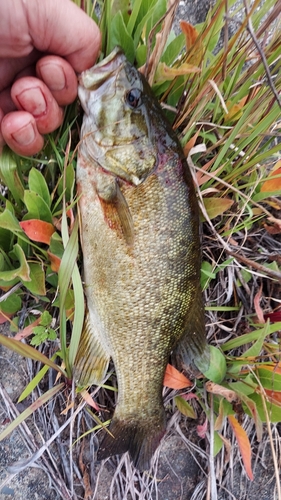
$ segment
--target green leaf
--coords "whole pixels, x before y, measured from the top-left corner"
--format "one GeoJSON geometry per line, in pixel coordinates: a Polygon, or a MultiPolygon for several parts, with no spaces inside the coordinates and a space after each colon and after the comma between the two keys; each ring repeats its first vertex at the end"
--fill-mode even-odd
{"type": "Polygon", "coordinates": [[[132,63],[134,62],[135,54],[134,43],[132,38],[129,34],[122,15],[119,10],[114,17],[111,23],[110,30],[110,45],[109,50],[112,51],[116,45],[119,45],[123,50],[128,60],[132,63]]]}
{"type": "Polygon", "coordinates": [[[13,293],[4,300],[0,302],[0,311],[4,313],[5,314],[13,315],[14,314],[21,309],[22,305],[22,302],[20,297],[17,293],[13,293]]]}
{"type": "MultiPolygon", "coordinates": [[[[225,343],[221,347],[223,351],[235,349],[241,346],[252,342],[260,338],[260,336],[264,331],[264,327],[260,329],[259,329],[247,334],[242,335],[225,343]]],[[[278,331],[281,330],[281,322],[278,322],[268,326],[268,335],[269,335],[278,331]]]]}
{"type": "MultiPolygon", "coordinates": [[[[71,374],[71,367],[69,363],[69,357],[67,356],[66,339],[66,328],[65,307],[65,303],[70,280],[76,263],[76,259],[78,254],[78,219],[76,219],[74,225],[71,235],[67,243],[61,262],[58,274],[58,278],[60,293],[60,330],[61,348],[64,361],[66,365],[67,374],[70,376],[71,374]]],[[[64,213],[63,222],[63,227],[65,224],[65,220],[66,218],[64,213]]],[[[68,235],[65,235],[65,240],[67,239],[68,235]]],[[[63,232],[66,231],[64,227],[63,232]]]]}
{"type": "MultiPolygon", "coordinates": [[[[261,384],[265,389],[269,389],[269,390],[281,392],[281,374],[275,371],[273,367],[269,365],[267,370],[266,365],[263,365],[263,367],[257,366],[256,368],[256,372],[259,380],[261,384]]],[[[280,422],[281,420],[281,413],[280,415],[280,422]]]]}
{"type": "MultiPolygon", "coordinates": [[[[204,205],[208,215],[210,219],[212,219],[218,216],[223,214],[226,211],[233,205],[233,201],[228,198],[221,198],[213,197],[211,198],[203,198],[204,205]]],[[[201,220],[204,220],[204,217],[202,215],[201,220]]]]}
{"type": "Polygon", "coordinates": [[[75,184],[75,173],[72,162],[66,166],[66,170],[64,175],[60,178],[58,185],[58,193],[61,197],[64,191],[65,201],[67,202],[71,202],[73,198],[73,192],[75,184]],[[63,179],[65,176],[65,185],[64,187],[64,183],[63,179]],[[64,190],[65,187],[65,191],[64,190]]]}
{"type": "Polygon", "coordinates": [[[8,253],[11,249],[12,246],[14,242],[14,237],[12,233],[6,229],[0,228],[0,247],[4,252],[8,253]]]}
{"type": "Polygon", "coordinates": [[[25,190],[24,195],[24,202],[27,208],[28,212],[24,218],[24,220],[33,219],[39,219],[47,222],[52,223],[52,215],[49,207],[42,197],[39,194],[29,190],[25,190]]]}
{"type": "Polygon", "coordinates": [[[12,194],[17,204],[20,204],[23,199],[24,192],[24,188],[21,179],[16,160],[14,155],[6,145],[3,149],[3,151],[0,155],[0,177],[9,190],[12,194]]]}
{"type": "Polygon", "coordinates": [[[17,268],[0,272],[0,280],[3,280],[9,282],[13,280],[17,277],[26,281],[30,281],[30,269],[26,260],[25,254],[24,253],[20,245],[19,244],[15,244],[13,248],[12,252],[15,257],[19,261],[19,265],[17,268]]]}
{"type": "Polygon", "coordinates": [[[21,394],[18,399],[18,403],[22,401],[31,394],[31,393],[36,387],[45,375],[49,369],[49,366],[46,365],[41,368],[41,369],[33,378],[29,383],[21,394]]]}
{"type": "Polygon", "coordinates": [[[144,65],[146,61],[147,57],[147,49],[146,45],[139,45],[136,50],[135,54],[135,58],[137,63],[137,66],[138,68],[144,65]]]}
{"type": "Polygon", "coordinates": [[[201,277],[200,279],[201,287],[204,291],[205,287],[209,284],[209,281],[216,278],[216,274],[213,271],[213,267],[209,262],[205,261],[203,261],[201,267],[201,277]]]}
{"type": "Polygon", "coordinates": [[[53,318],[52,318],[51,314],[47,311],[44,311],[41,316],[40,321],[40,325],[45,326],[50,326],[51,323],[53,318]]]}
{"type": "Polygon", "coordinates": [[[30,276],[30,280],[26,281],[22,278],[22,282],[24,285],[32,294],[44,296],[46,295],[45,280],[45,275],[42,263],[35,263],[31,262],[30,264],[29,262],[30,276]]]}
{"type": "MultiPolygon", "coordinates": [[[[271,402],[266,402],[266,405],[270,421],[272,423],[280,422],[281,420],[281,408],[271,402]]],[[[268,421],[267,420],[263,405],[263,403],[261,395],[256,393],[249,396],[249,400],[250,399],[255,403],[260,419],[264,422],[268,421]]]]}
{"type": "MultiPolygon", "coordinates": [[[[157,2],[157,0],[142,0],[139,10],[136,22],[135,21],[134,40],[134,46],[137,47],[140,42],[144,28],[153,15],[157,2]]],[[[147,35],[147,29],[146,27],[146,31],[145,38],[147,35]]]]}
{"type": "Polygon", "coordinates": [[[0,228],[6,229],[16,234],[24,234],[24,233],[20,226],[18,221],[12,212],[7,208],[0,215],[0,228]]]}
{"type": "Polygon", "coordinates": [[[240,380],[236,382],[229,382],[227,385],[239,395],[244,394],[242,395],[248,396],[254,392],[257,386],[257,383],[253,381],[253,375],[249,374],[242,380],[240,380]]]}
{"type": "Polygon", "coordinates": [[[51,204],[51,198],[47,184],[44,177],[40,171],[33,167],[30,171],[28,181],[29,186],[30,190],[38,194],[46,203],[49,208],[51,204]]]}
{"type": "Polygon", "coordinates": [[[214,431],[213,436],[214,443],[214,447],[213,456],[215,457],[221,450],[224,444],[223,441],[217,431],[214,431]]]}
{"type": "Polygon", "coordinates": [[[219,383],[224,379],[226,372],[226,360],[224,356],[220,350],[211,345],[210,346],[210,365],[208,370],[203,372],[204,376],[206,377],[213,382],[218,383],[219,383]]]}
{"type": "Polygon", "coordinates": [[[261,353],[263,346],[263,345],[265,338],[269,333],[269,328],[270,326],[269,321],[264,325],[264,328],[260,330],[260,334],[259,337],[253,345],[247,350],[243,353],[243,357],[247,358],[248,357],[257,357],[261,353]]]}
{"type": "Polygon", "coordinates": [[[51,328],[39,325],[40,326],[35,326],[33,329],[33,333],[34,335],[30,343],[34,346],[38,346],[47,340],[55,340],[57,337],[55,330],[51,328]]]}
{"type": "MultiPolygon", "coordinates": [[[[185,37],[183,33],[182,33],[169,42],[169,40],[168,39],[168,44],[161,58],[161,62],[164,62],[169,66],[177,59],[183,48],[185,44],[185,37]]],[[[173,35],[174,37],[174,31],[173,33],[172,31],[173,35]]]]}
{"type": "Polygon", "coordinates": [[[174,401],[175,399],[175,403],[179,411],[184,415],[190,418],[196,419],[197,417],[195,412],[191,405],[183,398],[180,396],[175,396],[174,401]]]}
{"type": "Polygon", "coordinates": [[[83,286],[77,264],[75,264],[73,271],[72,278],[74,294],[74,317],[72,330],[72,334],[69,349],[69,357],[70,369],[72,370],[77,352],[84,321],[85,306],[83,286]]]}

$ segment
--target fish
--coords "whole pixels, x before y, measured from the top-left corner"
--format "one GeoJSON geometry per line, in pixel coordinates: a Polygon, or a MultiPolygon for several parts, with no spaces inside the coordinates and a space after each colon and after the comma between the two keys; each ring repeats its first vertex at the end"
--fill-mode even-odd
{"type": "Polygon", "coordinates": [[[114,363],[118,386],[117,404],[109,427],[100,445],[97,455],[98,460],[128,452],[136,468],[142,471],[149,469],[152,457],[165,433],[166,421],[162,393],[165,370],[171,356],[175,363],[184,368],[193,364],[200,370],[207,369],[209,362],[209,351],[205,333],[204,308],[200,284],[200,262],[199,211],[193,180],[177,137],[145,78],[127,59],[120,48],[116,47],[106,58],[79,76],[78,95],[84,112],[77,166],[77,189],[79,202],[80,235],[83,255],[83,277],[87,308],[82,334],[75,362],[74,377],[78,386],[100,385],[105,380],[110,360],[114,363]]]}

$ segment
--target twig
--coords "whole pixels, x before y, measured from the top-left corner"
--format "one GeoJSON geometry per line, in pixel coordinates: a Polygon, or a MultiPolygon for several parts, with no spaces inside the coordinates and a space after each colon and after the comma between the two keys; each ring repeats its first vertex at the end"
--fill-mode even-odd
{"type": "Polygon", "coordinates": [[[247,0],[243,0],[246,14],[247,18],[247,29],[252,39],[261,58],[265,71],[269,86],[281,110],[281,102],[276,87],[275,87],[265,55],[260,45],[253,28],[251,18],[248,7],[247,0]]]}
{"type": "Polygon", "coordinates": [[[13,286],[13,287],[0,297],[0,304],[3,300],[4,301],[17,290],[22,286],[22,283],[20,282],[13,286]]]}
{"type": "Polygon", "coordinates": [[[281,282],[281,273],[277,271],[268,268],[260,264],[234,252],[226,248],[225,247],[226,252],[230,255],[232,256],[239,261],[259,271],[264,273],[269,276],[281,282]]]}
{"type": "Polygon", "coordinates": [[[210,394],[210,446],[209,467],[210,473],[209,477],[210,485],[211,500],[217,500],[217,493],[216,478],[215,474],[214,457],[214,417],[213,398],[213,394],[210,394]]]}

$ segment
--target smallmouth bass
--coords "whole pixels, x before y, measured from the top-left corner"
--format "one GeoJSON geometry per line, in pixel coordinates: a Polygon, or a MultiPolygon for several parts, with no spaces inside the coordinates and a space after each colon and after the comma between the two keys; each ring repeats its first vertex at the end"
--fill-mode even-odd
{"type": "Polygon", "coordinates": [[[79,196],[80,230],[82,247],[85,289],[88,310],[75,363],[75,378],[79,386],[101,384],[105,377],[110,359],[114,362],[118,383],[118,400],[109,430],[114,437],[107,433],[98,452],[98,460],[128,451],[136,467],[141,470],[149,468],[150,460],[165,432],[166,421],[162,398],[163,378],[171,351],[182,367],[193,362],[200,368],[208,366],[208,349],[205,338],[204,311],[200,286],[200,266],[199,213],[193,182],[178,140],[144,77],[129,63],[120,49],[116,48],[107,58],[92,68],[82,73],[79,80],[79,96],[84,112],[77,168],[77,188],[79,196]]]}

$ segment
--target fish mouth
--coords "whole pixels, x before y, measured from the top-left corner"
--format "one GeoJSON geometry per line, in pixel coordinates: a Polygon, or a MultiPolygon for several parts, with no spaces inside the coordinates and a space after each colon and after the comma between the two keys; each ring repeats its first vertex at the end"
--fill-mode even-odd
{"type": "Polygon", "coordinates": [[[126,62],[126,58],[122,50],[119,46],[116,46],[112,52],[104,59],[100,62],[89,69],[82,72],[78,78],[79,84],[88,90],[95,90],[102,84],[122,66],[126,62]]]}

